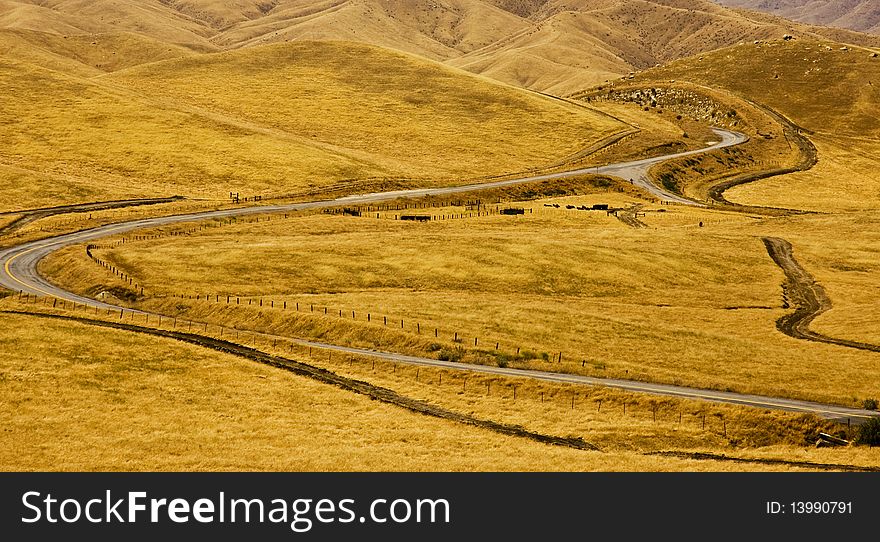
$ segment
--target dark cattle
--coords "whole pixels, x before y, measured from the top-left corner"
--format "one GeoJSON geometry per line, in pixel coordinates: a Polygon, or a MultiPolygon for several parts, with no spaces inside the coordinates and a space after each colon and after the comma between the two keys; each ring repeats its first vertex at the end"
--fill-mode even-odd
{"type": "Polygon", "coordinates": [[[402,220],[413,221],[417,221],[422,222],[431,220],[431,216],[425,215],[403,215],[399,218],[402,220]]]}
{"type": "Polygon", "coordinates": [[[524,209],[522,208],[505,208],[507,209],[503,209],[499,212],[503,215],[523,215],[524,213],[524,209]]]}

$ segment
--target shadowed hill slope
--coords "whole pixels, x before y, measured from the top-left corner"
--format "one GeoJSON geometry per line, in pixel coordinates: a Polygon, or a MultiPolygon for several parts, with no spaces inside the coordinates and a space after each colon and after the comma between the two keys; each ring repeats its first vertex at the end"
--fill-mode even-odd
{"type": "Polygon", "coordinates": [[[732,7],[757,10],[803,22],[813,24],[836,26],[853,30],[880,34],[880,4],[875,0],[715,0],[721,4],[732,7]]]}

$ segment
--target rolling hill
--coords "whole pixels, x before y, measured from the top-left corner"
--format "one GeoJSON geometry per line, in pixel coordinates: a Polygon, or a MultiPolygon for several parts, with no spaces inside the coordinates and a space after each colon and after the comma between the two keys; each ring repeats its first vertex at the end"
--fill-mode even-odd
{"type": "Polygon", "coordinates": [[[44,60],[50,49],[16,53],[22,60],[0,58],[0,92],[4,96],[0,129],[0,195],[7,210],[75,202],[177,194],[224,201],[230,192],[265,195],[365,191],[385,186],[414,186],[509,173],[559,162],[627,126],[594,111],[527,92],[411,55],[362,44],[299,41],[207,55],[189,55],[121,70],[108,75],[81,74],[86,64],[64,64],[65,71],[49,69],[26,59],[44,60]]]}
{"type": "Polygon", "coordinates": [[[63,35],[135,33],[161,43],[180,45],[198,52],[235,49],[289,41],[354,41],[409,52],[522,87],[557,94],[565,94],[665,62],[748,41],[778,38],[787,33],[865,45],[880,44],[880,39],[838,29],[812,27],[763,14],[730,10],[708,0],[427,0],[78,0],[73,2],[53,0],[0,0],[0,28],[43,31],[63,35]]]}
{"type": "Polygon", "coordinates": [[[767,12],[794,20],[812,24],[834,26],[859,31],[880,34],[880,4],[874,0],[716,0],[721,4],[732,7],[750,9],[767,12]]]}

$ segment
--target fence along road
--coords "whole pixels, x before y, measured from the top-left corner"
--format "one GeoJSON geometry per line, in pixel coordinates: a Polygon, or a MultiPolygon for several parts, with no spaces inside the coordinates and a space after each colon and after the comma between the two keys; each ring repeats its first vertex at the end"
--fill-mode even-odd
{"type": "MultiPolygon", "coordinates": [[[[75,294],[52,284],[38,273],[37,268],[40,261],[50,254],[65,247],[135,230],[211,219],[237,217],[258,214],[326,208],[344,205],[373,203],[407,197],[412,198],[434,195],[446,195],[588,174],[604,174],[630,180],[662,200],[696,206],[702,204],[671,193],[653,184],[648,174],[651,167],[667,160],[699,154],[744,143],[749,138],[742,134],[717,128],[713,131],[721,140],[703,149],[634,161],[535,176],[476,184],[437,188],[406,190],[356,195],[314,202],[259,206],[142,219],[106,225],[87,230],[29,242],[0,251],[0,285],[10,290],[40,296],[49,296],[100,309],[121,310],[125,308],[75,294]]],[[[397,362],[567,383],[606,386],[637,392],[746,405],[769,409],[813,413],[825,418],[858,423],[878,414],[865,410],[795,400],[624,380],[603,379],[574,375],[518,369],[459,364],[437,360],[308,341],[300,341],[304,344],[319,348],[366,355],[397,362]]]]}

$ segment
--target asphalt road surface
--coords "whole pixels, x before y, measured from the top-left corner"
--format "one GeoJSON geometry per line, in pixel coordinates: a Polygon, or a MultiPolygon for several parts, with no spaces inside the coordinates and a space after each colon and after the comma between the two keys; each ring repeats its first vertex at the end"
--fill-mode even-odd
{"type": "MultiPolygon", "coordinates": [[[[37,267],[39,262],[48,255],[62,248],[140,229],[212,219],[236,217],[257,214],[325,208],[348,204],[366,204],[406,197],[414,198],[431,195],[445,195],[587,174],[604,174],[630,180],[662,200],[697,206],[701,204],[664,190],[651,182],[648,172],[651,167],[667,160],[698,154],[743,143],[748,137],[738,133],[720,129],[713,129],[721,141],[702,149],[635,161],[536,176],[460,186],[406,190],[348,196],[330,200],[290,204],[249,207],[143,219],[106,225],[87,230],[29,242],[0,251],[0,285],[13,291],[34,295],[55,297],[91,307],[120,310],[121,307],[78,295],[55,286],[38,274],[37,267]]],[[[827,418],[857,423],[877,414],[870,411],[803,401],[624,380],[606,379],[519,369],[470,365],[307,341],[300,342],[318,348],[368,355],[397,362],[566,383],[605,386],[638,392],[752,406],[767,409],[811,413],[827,418]]]]}

